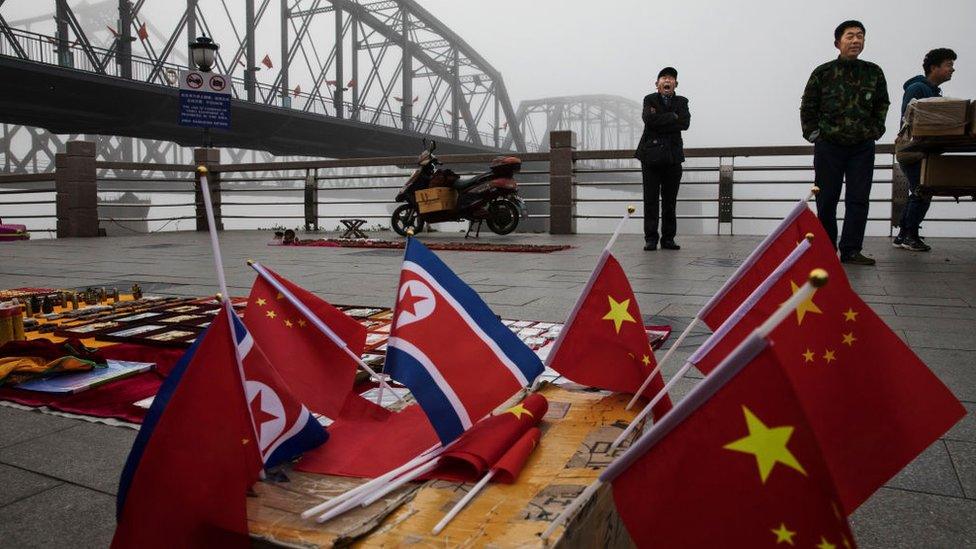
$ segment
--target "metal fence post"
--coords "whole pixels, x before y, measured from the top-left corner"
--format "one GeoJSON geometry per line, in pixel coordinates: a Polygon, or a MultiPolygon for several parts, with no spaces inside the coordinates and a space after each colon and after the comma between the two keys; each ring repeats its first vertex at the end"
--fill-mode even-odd
{"type": "Polygon", "coordinates": [[[305,229],[308,232],[313,226],[315,231],[319,231],[318,202],[317,169],[307,169],[306,173],[304,193],[305,229]]]}
{"type": "Polygon", "coordinates": [[[550,207],[549,230],[550,234],[575,234],[576,230],[575,207],[575,197],[576,193],[573,156],[576,146],[576,134],[571,131],[551,131],[550,136],[550,207]]]}
{"type": "Polygon", "coordinates": [[[889,230],[889,236],[893,235],[893,227],[900,226],[902,213],[907,204],[908,194],[908,181],[897,161],[893,158],[892,167],[891,206],[889,230]]]}
{"type": "Polygon", "coordinates": [[[728,222],[730,234],[734,234],[733,186],[734,178],[734,158],[729,158],[719,157],[719,182],[717,234],[721,234],[721,225],[728,222]]]}
{"type": "MultiPolygon", "coordinates": [[[[210,190],[210,194],[214,210],[214,216],[217,230],[223,230],[221,207],[221,174],[211,168],[220,164],[220,149],[212,148],[196,148],[194,152],[194,165],[198,166],[202,165],[208,167],[208,183],[210,190]]],[[[195,187],[196,231],[209,231],[199,174],[194,171],[195,187]]]]}
{"type": "Polygon", "coordinates": [[[66,144],[66,152],[56,154],[55,161],[56,170],[55,174],[57,231],[57,238],[80,237],[98,237],[99,231],[97,196],[97,181],[95,161],[96,153],[95,143],[87,141],[71,141],[66,144]]]}

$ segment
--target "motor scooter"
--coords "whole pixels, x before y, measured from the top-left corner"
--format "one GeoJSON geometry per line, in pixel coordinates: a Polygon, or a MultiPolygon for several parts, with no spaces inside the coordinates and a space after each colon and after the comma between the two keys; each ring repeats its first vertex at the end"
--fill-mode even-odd
{"type": "Polygon", "coordinates": [[[513,232],[526,212],[524,201],[517,193],[518,184],[513,176],[521,170],[521,160],[513,156],[501,156],[491,160],[488,171],[463,179],[448,168],[444,168],[434,154],[437,142],[424,139],[424,151],[418,156],[418,167],[396,195],[396,202],[404,202],[394,210],[391,217],[391,226],[400,236],[406,236],[408,228],[419,234],[426,223],[469,221],[466,239],[472,228],[477,223],[476,238],[480,235],[481,224],[486,223],[491,231],[502,236],[513,232]],[[453,198],[453,207],[431,210],[418,200],[417,192],[435,188],[444,188],[439,194],[453,198]]]}

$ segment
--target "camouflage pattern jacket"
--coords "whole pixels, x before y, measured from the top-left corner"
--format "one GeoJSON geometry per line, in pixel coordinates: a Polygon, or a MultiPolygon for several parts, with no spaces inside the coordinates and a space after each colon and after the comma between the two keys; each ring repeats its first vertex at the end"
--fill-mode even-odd
{"type": "Polygon", "coordinates": [[[886,114],[890,103],[885,79],[882,69],[876,64],[860,60],[846,60],[838,58],[814,69],[808,81],[802,98],[800,110],[803,137],[811,142],[821,139],[840,145],[851,145],[880,138],[884,134],[886,114]]]}

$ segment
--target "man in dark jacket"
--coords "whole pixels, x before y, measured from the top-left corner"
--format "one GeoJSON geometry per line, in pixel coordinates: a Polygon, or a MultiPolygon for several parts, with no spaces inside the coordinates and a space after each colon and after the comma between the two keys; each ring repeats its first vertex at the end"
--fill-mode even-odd
{"type": "Polygon", "coordinates": [[[842,262],[860,265],[874,265],[876,261],[861,254],[869,207],[869,200],[874,168],[875,141],[883,135],[889,100],[885,78],[881,68],[875,64],[857,59],[863,49],[865,32],[863,24],[857,21],[844,21],[835,30],[835,46],[839,51],[839,57],[814,69],[805,88],[800,109],[803,137],[815,145],[814,162],[816,182],[821,189],[816,200],[818,216],[833,244],[839,248],[842,262]],[[836,210],[846,175],[845,212],[843,230],[838,244],[836,210]]]}
{"type": "MultiPolygon", "coordinates": [[[[899,223],[899,233],[893,241],[895,247],[915,251],[928,251],[932,248],[926,244],[919,235],[920,225],[926,214],[930,205],[930,198],[918,196],[921,172],[921,161],[906,163],[898,162],[909,184],[907,201],[899,223]]],[[[923,67],[924,75],[918,75],[905,82],[901,113],[903,119],[908,105],[912,100],[942,96],[941,84],[950,80],[954,71],[954,62],[957,57],[953,49],[939,48],[928,52],[923,59],[923,67]]]]}
{"type": "Polygon", "coordinates": [[[644,202],[644,222],[645,250],[656,250],[659,240],[663,249],[676,250],[681,248],[674,240],[677,228],[676,217],[676,202],[684,158],[681,132],[688,129],[690,124],[690,115],[687,98],[675,94],[677,83],[677,71],[672,67],[666,67],[659,72],[655,85],[658,91],[644,97],[642,116],[645,127],[634,156],[641,161],[644,202]],[[660,201],[661,229],[658,233],[659,197],[660,201]]]}

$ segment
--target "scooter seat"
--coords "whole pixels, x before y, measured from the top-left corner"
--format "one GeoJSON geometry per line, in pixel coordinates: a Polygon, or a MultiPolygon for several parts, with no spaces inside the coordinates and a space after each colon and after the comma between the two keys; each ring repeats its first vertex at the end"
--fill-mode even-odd
{"type": "Polygon", "coordinates": [[[468,189],[482,182],[492,175],[490,171],[473,176],[469,178],[461,178],[454,182],[453,188],[459,192],[463,192],[468,189]]]}

